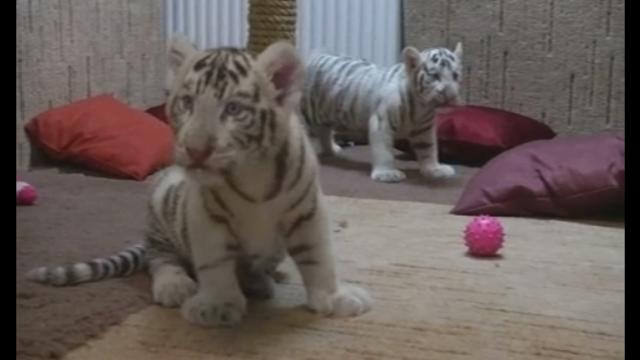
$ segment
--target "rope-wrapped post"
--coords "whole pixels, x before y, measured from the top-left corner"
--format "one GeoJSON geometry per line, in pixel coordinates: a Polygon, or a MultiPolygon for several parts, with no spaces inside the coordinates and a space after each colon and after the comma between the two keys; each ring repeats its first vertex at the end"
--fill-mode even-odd
{"type": "Polygon", "coordinates": [[[262,52],[267,47],[274,42],[281,40],[287,40],[295,44],[296,21],[297,15],[297,7],[296,0],[249,0],[249,27],[248,50],[255,54],[262,52]]]}

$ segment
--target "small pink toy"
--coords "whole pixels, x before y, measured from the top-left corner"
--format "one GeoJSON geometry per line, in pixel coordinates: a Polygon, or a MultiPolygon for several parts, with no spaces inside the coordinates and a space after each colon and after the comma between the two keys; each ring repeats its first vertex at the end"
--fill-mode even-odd
{"type": "Polygon", "coordinates": [[[37,192],[35,188],[31,185],[23,181],[17,180],[17,205],[30,205],[34,204],[37,198],[37,192]]]}
{"type": "Polygon", "coordinates": [[[481,215],[473,218],[470,223],[466,226],[464,237],[466,246],[467,246],[471,255],[480,256],[495,256],[498,250],[502,247],[504,240],[504,234],[502,225],[497,218],[486,215],[481,215]]]}

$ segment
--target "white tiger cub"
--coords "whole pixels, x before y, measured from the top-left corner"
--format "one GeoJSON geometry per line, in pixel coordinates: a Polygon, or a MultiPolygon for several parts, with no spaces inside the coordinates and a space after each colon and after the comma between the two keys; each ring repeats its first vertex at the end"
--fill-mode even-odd
{"type": "Polygon", "coordinates": [[[176,134],[175,157],[176,165],[164,171],[154,183],[150,201],[146,241],[111,257],[67,266],[34,269],[27,275],[33,280],[58,286],[129,274],[146,265],[152,277],[153,300],[166,307],[181,306],[184,317],[190,321],[204,326],[231,325],[240,322],[246,312],[246,296],[265,298],[273,296],[273,271],[287,253],[294,259],[306,288],[309,308],[324,315],[355,316],[367,312],[372,304],[368,293],[359,287],[343,285],[337,281],[332,248],[330,224],[319,182],[317,160],[296,113],[303,81],[303,65],[293,46],[283,42],[273,44],[255,58],[243,50],[228,47],[198,52],[185,38],[175,37],[170,44],[169,62],[176,75],[166,109],[176,134]]]}
{"type": "Polygon", "coordinates": [[[321,152],[334,155],[340,148],[333,140],[333,130],[367,133],[372,155],[371,179],[382,182],[398,182],[406,178],[405,174],[394,166],[393,145],[394,139],[407,137],[420,163],[420,171],[424,176],[434,178],[448,178],[455,174],[454,168],[439,163],[434,115],[437,108],[460,103],[459,88],[462,71],[462,46],[459,42],[453,52],[445,48],[428,49],[421,52],[412,47],[405,48],[402,53],[404,61],[387,68],[381,68],[364,60],[323,54],[314,55],[308,60],[306,81],[304,86],[301,112],[309,131],[319,137],[321,152]]]}

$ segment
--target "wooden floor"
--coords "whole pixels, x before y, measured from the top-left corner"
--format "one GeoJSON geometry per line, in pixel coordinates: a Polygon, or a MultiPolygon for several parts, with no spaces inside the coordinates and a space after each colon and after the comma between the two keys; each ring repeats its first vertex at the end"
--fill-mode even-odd
{"type": "MultiPolygon", "coordinates": [[[[501,259],[479,260],[465,256],[461,235],[468,218],[448,215],[450,207],[430,204],[339,198],[331,197],[329,201],[333,214],[335,241],[340,270],[346,281],[358,283],[368,288],[376,302],[371,313],[354,319],[324,319],[307,312],[301,307],[305,295],[295,272],[288,283],[279,286],[274,301],[249,305],[250,313],[243,324],[233,329],[204,329],[187,324],[177,311],[152,306],[134,315],[99,338],[69,353],[65,359],[215,359],[219,358],[258,359],[492,359],[624,359],[624,228],[598,226],[559,221],[501,218],[508,234],[501,259]]],[[[284,269],[294,272],[288,262],[284,269]]]]}

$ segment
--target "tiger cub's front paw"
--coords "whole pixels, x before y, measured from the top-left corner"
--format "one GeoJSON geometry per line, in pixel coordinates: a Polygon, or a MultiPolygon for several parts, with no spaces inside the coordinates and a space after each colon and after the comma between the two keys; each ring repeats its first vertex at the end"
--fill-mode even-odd
{"type": "Polygon", "coordinates": [[[184,302],[181,309],[184,317],[190,322],[204,327],[223,326],[232,326],[240,323],[246,311],[246,300],[242,294],[234,296],[221,296],[222,294],[213,294],[205,292],[199,292],[184,302]]]}
{"type": "Polygon", "coordinates": [[[344,317],[348,317],[361,315],[369,311],[372,305],[372,301],[370,296],[367,291],[359,287],[351,285],[341,285],[335,293],[329,293],[319,290],[311,290],[309,294],[308,306],[311,310],[327,316],[344,317]]]}
{"type": "Polygon", "coordinates": [[[165,307],[175,307],[179,306],[188,298],[195,294],[197,289],[197,284],[186,274],[182,272],[166,272],[159,275],[154,279],[152,287],[152,294],[154,302],[165,307]]]}
{"type": "Polygon", "coordinates": [[[448,165],[440,164],[434,164],[436,165],[431,165],[420,169],[421,174],[424,176],[435,180],[451,178],[456,174],[454,168],[448,165]]]}
{"type": "Polygon", "coordinates": [[[405,179],[406,177],[405,173],[399,170],[395,169],[374,169],[371,174],[371,177],[374,181],[391,183],[392,182],[399,182],[405,179]]]}

